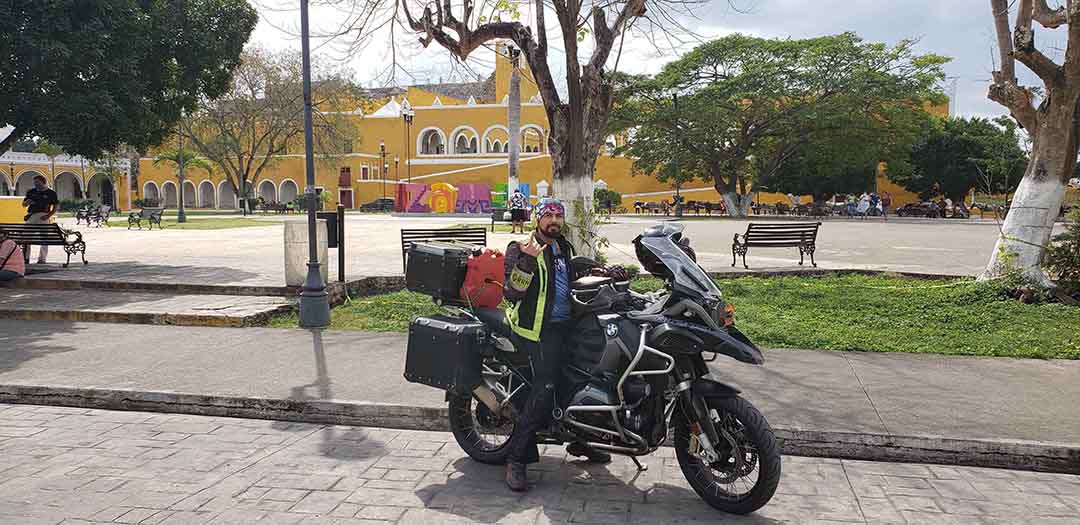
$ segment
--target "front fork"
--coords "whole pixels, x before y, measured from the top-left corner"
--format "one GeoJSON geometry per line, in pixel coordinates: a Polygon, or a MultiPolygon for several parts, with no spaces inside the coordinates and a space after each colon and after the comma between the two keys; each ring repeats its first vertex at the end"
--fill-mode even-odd
{"type": "MultiPolygon", "coordinates": [[[[711,409],[701,395],[695,395],[691,387],[695,379],[701,375],[702,368],[707,374],[708,370],[704,362],[697,363],[691,358],[682,360],[676,368],[678,377],[676,389],[682,414],[687,420],[690,430],[690,451],[693,455],[702,456],[710,463],[718,461],[722,455],[718,449],[723,442],[714,422],[711,409]]],[[[696,356],[699,362],[702,357],[696,356]]]]}

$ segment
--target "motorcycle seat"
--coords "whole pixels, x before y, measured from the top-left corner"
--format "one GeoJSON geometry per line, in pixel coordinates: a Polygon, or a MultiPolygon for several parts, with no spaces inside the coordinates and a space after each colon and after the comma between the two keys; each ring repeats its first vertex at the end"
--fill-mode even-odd
{"type": "Polygon", "coordinates": [[[505,337],[511,337],[511,328],[503,310],[496,308],[478,308],[473,311],[477,318],[493,331],[496,334],[505,337]]]}

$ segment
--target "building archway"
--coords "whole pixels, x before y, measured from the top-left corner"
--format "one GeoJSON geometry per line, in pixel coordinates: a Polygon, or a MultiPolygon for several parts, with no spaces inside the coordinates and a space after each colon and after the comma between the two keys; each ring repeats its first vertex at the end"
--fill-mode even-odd
{"type": "Polygon", "coordinates": [[[15,185],[16,195],[21,196],[25,196],[28,191],[34,187],[33,179],[38,176],[43,176],[40,172],[29,170],[18,175],[15,185]]]}
{"type": "Polygon", "coordinates": [[[159,206],[161,202],[161,193],[157,184],[152,181],[148,181],[144,184],[142,193],[143,197],[143,200],[151,200],[154,202],[149,205],[149,207],[159,206]]]}
{"type": "Polygon", "coordinates": [[[167,181],[162,184],[163,196],[163,200],[162,205],[167,208],[176,208],[178,205],[177,185],[172,181],[167,181]]]}
{"type": "Polygon", "coordinates": [[[204,208],[215,208],[215,192],[213,183],[208,180],[204,180],[198,185],[199,207],[204,208]]]}
{"type": "Polygon", "coordinates": [[[196,208],[199,207],[197,199],[197,193],[196,188],[193,182],[189,180],[185,180],[183,185],[184,191],[183,197],[184,199],[185,208],[190,207],[196,208]]]}
{"type": "Polygon", "coordinates": [[[82,178],[73,173],[65,171],[56,176],[53,182],[53,188],[57,195],[59,200],[72,200],[81,199],[84,193],[82,185],[82,178]]]}
{"type": "Polygon", "coordinates": [[[237,209],[238,205],[237,196],[232,184],[227,179],[218,184],[218,205],[219,209],[237,209]]]}
{"type": "Polygon", "coordinates": [[[273,182],[269,180],[264,180],[259,183],[258,197],[267,203],[276,202],[277,200],[277,189],[273,182]]]}
{"type": "Polygon", "coordinates": [[[454,154],[474,154],[479,152],[477,148],[478,145],[479,135],[472,127],[466,126],[460,126],[455,128],[451,135],[454,146],[454,154]]]}
{"type": "Polygon", "coordinates": [[[290,179],[284,179],[280,185],[279,192],[280,201],[287,204],[295,201],[299,193],[297,183],[290,179]]]}
{"type": "Polygon", "coordinates": [[[503,153],[503,146],[508,142],[509,136],[508,130],[505,126],[498,124],[493,124],[486,129],[483,134],[482,140],[487,147],[485,153],[503,153]]]}
{"type": "Polygon", "coordinates": [[[96,201],[99,205],[109,206],[116,210],[116,201],[117,203],[115,188],[113,183],[109,176],[100,173],[92,176],[88,182],[87,187],[86,198],[96,201]]]}
{"type": "Polygon", "coordinates": [[[14,194],[14,183],[11,178],[9,174],[4,172],[0,172],[0,195],[6,196],[10,196],[14,194]]]}
{"type": "Polygon", "coordinates": [[[417,150],[421,155],[441,155],[446,153],[446,138],[441,129],[435,128],[427,128],[422,130],[418,137],[417,150]]]}
{"type": "Polygon", "coordinates": [[[522,152],[535,153],[541,153],[545,151],[544,144],[545,136],[542,128],[534,124],[530,124],[521,127],[521,137],[520,146],[522,152]]]}

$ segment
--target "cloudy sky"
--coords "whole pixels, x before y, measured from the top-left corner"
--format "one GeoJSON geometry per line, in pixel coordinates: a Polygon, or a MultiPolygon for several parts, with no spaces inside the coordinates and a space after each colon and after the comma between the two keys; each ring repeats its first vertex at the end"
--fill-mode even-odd
{"type": "MultiPolygon", "coordinates": [[[[918,39],[920,52],[944,54],[954,60],[945,67],[949,78],[944,89],[949,94],[955,81],[955,111],[961,115],[1004,115],[1002,107],[986,99],[986,90],[995,62],[993,55],[995,41],[988,0],[732,0],[734,9],[727,0],[714,0],[698,12],[698,19],[687,22],[693,30],[707,37],[718,37],[735,31],[764,37],[801,38],[852,31],[869,41],[879,41],[893,44],[902,39],[918,39]]],[[[364,85],[381,85],[389,57],[386,39],[374,40],[361,52],[345,55],[346,37],[329,42],[319,42],[318,52],[347,65],[364,85]]],[[[252,43],[275,49],[300,46],[294,36],[299,15],[288,7],[298,5],[295,0],[255,0],[262,18],[252,43]]],[[[449,66],[448,55],[433,44],[427,51],[406,43],[405,55],[399,57],[417,82],[434,81],[460,74],[461,68],[449,66]]],[[[659,56],[653,47],[640,38],[628,43],[619,68],[634,72],[655,72],[671,57],[659,56]]],[[[340,11],[314,9],[313,14],[313,31],[329,31],[348,16],[340,11]]],[[[1062,35],[1042,29],[1036,41],[1051,56],[1060,61],[1062,35]]],[[[481,72],[490,67],[489,53],[478,52],[472,69],[481,72]]],[[[559,58],[552,58],[553,73],[560,75],[559,58]]]]}

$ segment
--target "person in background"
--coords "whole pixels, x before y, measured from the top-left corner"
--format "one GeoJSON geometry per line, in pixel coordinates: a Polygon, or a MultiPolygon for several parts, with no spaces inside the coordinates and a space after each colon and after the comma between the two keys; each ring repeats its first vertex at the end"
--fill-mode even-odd
{"type": "Polygon", "coordinates": [[[25,275],[25,263],[23,253],[20,247],[13,241],[9,239],[2,233],[0,233],[0,282],[11,281],[21,277],[25,275]]]}
{"type": "Polygon", "coordinates": [[[854,194],[848,194],[846,198],[847,210],[847,216],[854,216],[856,212],[856,207],[857,203],[854,194]]]}
{"type": "MultiPolygon", "coordinates": [[[[55,191],[47,187],[47,180],[43,175],[38,175],[33,178],[34,187],[28,191],[22,205],[27,207],[26,224],[50,224],[58,208],[58,197],[55,191]]],[[[48,246],[40,246],[37,264],[45,264],[48,251],[48,246]]]]}
{"type": "Polygon", "coordinates": [[[882,194],[881,198],[882,210],[882,215],[887,221],[887,212],[892,205],[892,198],[890,193],[886,191],[882,194]]]}
{"type": "Polygon", "coordinates": [[[513,195],[510,200],[510,207],[512,227],[511,233],[524,233],[524,225],[528,204],[528,198],[524,196],[519,189],[515,189],[513,195]]]}

